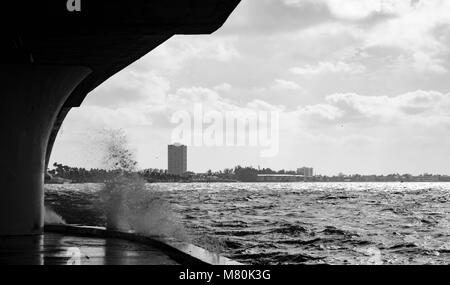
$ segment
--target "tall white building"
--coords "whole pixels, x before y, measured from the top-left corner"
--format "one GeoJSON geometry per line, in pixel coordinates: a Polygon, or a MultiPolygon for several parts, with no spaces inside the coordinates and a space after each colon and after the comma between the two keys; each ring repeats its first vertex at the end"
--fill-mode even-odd
{"type": "Polygon", "coordinates": [[[169,174],[178,175],[182,175],[187,172],[187,146],[176,143],[172,145],[168,145],[168,172],[169,174]]]}

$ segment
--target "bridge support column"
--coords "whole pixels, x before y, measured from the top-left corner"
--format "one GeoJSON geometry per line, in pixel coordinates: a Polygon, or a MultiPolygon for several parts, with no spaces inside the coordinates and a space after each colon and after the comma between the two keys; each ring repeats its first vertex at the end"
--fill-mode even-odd
{"type": "Polygon", "coordinates": [[[89,74],[90,70],[84,67],[64,66],[42,66],[28,64],[30,65],[0,65],[0,130],[1,134],[0,141],[0,236],[29,235],[42,233],[43,224],[44,196],[43,187],[46,150],[49,136],[57,115],[67,98],[76,86],[89,74]]]}

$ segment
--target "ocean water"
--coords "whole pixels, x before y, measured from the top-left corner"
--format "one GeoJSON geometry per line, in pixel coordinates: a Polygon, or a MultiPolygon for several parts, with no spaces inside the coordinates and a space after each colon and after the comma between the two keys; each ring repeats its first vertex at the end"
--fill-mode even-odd
{"type": "MultiPolygon", "coordinates": [[[[148,191],[153,191],[170,206],[170,210],[178,215],[180,224],[190,235],[191,242],[219,252],[224,255],[247,264],[450,264],[450,183],[348,183],[166,183],[145,185],[148,191]]],[[[64,185],[46,185],[46,203],[69,223],[93,225],[104,225],[104,217],[97,193],[103,188],[102,184],[68,184],[64,185]]]]}

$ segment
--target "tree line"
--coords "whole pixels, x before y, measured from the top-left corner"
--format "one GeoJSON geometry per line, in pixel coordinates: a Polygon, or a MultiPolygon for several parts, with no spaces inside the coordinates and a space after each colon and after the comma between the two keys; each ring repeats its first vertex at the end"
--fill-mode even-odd
{"type": "MultiPolygon", "coordinates": [[[[166,169],[162,169],[152,168],[136,171],[136,173],[148,182],[187,182],[192,181],[199,177],[213,177],[219,180],[233,180],[243,182],[256,182],[259,174],[282,174],[293,175],[297,172],[293,170],[274,170],[267,168],[257,169],[253,167],[243,167],[239,165],[233,168],[227,168],[217,171],[208,170],[206,173],[198,174],[192,172],[188,172],[183,175],[177,175],[169,174],[166,169]]],[[[316,175],[312,177],[306,177],[304,181],[315,182],[450,182],[450,176],[446,175],[421,174],[421,175],[402,174],[374,175],[361,175],[359,174],[347,175],[341,174],[332,176],[320,175],[316,175]]],[[[102,183],[113,179],[118,176],[121,172],[120,170],[108,170],[95,168],[89,169],[68,166],[54,162],[52,169],[47,172],[52,176],[67,179],[75,183],[102,183]]],[[[214,179],[208,179],[208,181],[214,181],[214,179]]]]}

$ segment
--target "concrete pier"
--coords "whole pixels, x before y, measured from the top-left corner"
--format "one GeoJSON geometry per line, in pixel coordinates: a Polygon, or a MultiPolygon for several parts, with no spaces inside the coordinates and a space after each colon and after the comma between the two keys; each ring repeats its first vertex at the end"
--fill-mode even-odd
{"type": "Polygon", "coordinates": [[[240,263],[189,243],[173,239],[156,236],[145,236],[134,233],[107,230],[101,227],[86,227],[71,225],[46,225],[44,234],[32,236],[18,236],[0,237],[0,265],[188,265],[192,266],[205,265],[243,265],[240,263]]]}
{"type": "Polygon", "coordinates": [[[160,250],[152,246],[115,238],[85,237],[55,233],[47,233],[44,235],[40,235],[33,238],[28,237],[0,238],[0,265],[177,265],[180,264],[160,250]]]}
{"type": "Polygon", "coordinates": [[[40,234],[43,226],[43,188],[45,160],[47,145],[57,114],[75,87],[90,73],[90,69],[85,67],[46,66],[28,65],[1,65],[0,70],[0,92],[3,101],[0,105],[0,128],[2,135],[0,142],[0,236],[15,235],[40,234]]]}

